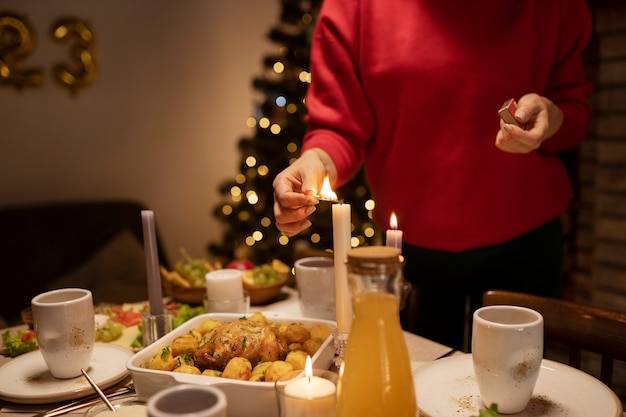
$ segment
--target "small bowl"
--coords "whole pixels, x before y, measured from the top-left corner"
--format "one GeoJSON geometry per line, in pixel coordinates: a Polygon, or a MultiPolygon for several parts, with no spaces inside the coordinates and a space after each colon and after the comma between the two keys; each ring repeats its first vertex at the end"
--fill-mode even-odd
{"type": "Polygon", "coordinates": [[[27,307],[22,310],[20,314],[21,314],[21,318],[24,324],[25,324],[29,327],[28,328],[32,330],[34,327],[33,315],[31,307],[27,307]]]}
{"type": "MultiPolygon", "coordinates": [[[[147,409],[147,402],[132,394],[109,399],[109,400],[118,413],[124,407],[124,416],[141,417],[147,417],[148,414],[147,409]],[[134,407],[133,409],[126,407],[134,407]]],[[[101,415],[102,417],[107,416],[112,416],[113,412],[102,402],[88,409],[85,413],[85,417],[95,417],[101,415]]]]}
{"type": "Polygon", "coordinates": [[[250,297],[250,305],[256,305],[265,304],[275,299],[281,292],[282,288],[286,283],[289,277],[286,273],[280,281],[274,284],[270,285],[263,286],[257,285],[252,285],[248,283],[244,280],[243,283],[244,290],[246,290],[250,297]]]}

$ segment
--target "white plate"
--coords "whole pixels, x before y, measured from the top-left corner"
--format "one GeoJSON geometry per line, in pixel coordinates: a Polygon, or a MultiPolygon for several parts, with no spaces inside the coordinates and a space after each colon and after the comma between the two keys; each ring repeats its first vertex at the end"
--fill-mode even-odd
{"type": "MultiPolygon", "coordinates": [[[[592,376],[572,367],[556,362],[544,359],[537,384],[529,404],[525,411],[507,416],[518,417],[622,417],[622,406],[617,396],[604,384],[592,376]]],[[[415,387],[421,417],[469,417],[478,414],[480,409],[484,409],[475,380],[471,354],[463,354],[437,360],[419,370],[415,376],[415,387]]]]}
{"type": "MultiPolygon", "coordinates": [[[[83,376],[69,379],[58,379],[53,377],[48,370],[40,351],[33,351],[13,359],[8,363],[0,368],[0,398],[9,401],[18,403],[39,404],[70,400],[93,394],[94,390],[83,376]]],[[[129,373],[126,367],[126,361],[134,354],[128,349],[105,343],[96,343],[88,373],[102,389],[109,387],[124,379],[129,373]]]]}

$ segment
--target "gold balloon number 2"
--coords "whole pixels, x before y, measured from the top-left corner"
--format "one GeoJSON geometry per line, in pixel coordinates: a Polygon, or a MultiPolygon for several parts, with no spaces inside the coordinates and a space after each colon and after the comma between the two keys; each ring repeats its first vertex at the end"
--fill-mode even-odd
{"type": "MultiPolygon", "coordinates": [[[[32,26],[27,18],[11,13],[0,13],[0,86],[13,86],[19,90],[26,87],[40,87],[44,81],[43,71],[39,68],[27,67],[21,64],[32,54],[36,47],[36,36],[32,26]]],[[[97,67],[95,59],[95,43],[93,33],[88,23],[74,18],[64,18],[55,22],[51,29],[51,35],[54,40],[69,45],[68,62],[56,64],[52,69],[52,76],[60,85],[68,89],[73,96],[82,89],[92,84],[97,76],[97,67]]]]}

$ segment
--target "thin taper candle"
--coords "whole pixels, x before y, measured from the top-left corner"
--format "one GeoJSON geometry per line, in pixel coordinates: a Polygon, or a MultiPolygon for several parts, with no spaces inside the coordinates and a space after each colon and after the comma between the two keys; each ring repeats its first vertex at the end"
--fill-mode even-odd
{"type": "Polygon", "coordinates": [[[338,203],[332,205],[334,269],[336,296],[336,312],[337,330],[341,333],[348,333],[351,327],[353,314],[350,290],[348,285],[346,260],[347,254],[351,247],[351,209],[349,204],[338,203]]]}
{"type": "Polygon", "coordinates": [[[163,299],[158,257],[156,240],[156,236],[154,220],[154,213],[149,210],[142,210],[141,214],[142,216],[144,247],[146,263],[147,273],[148,295],[151,315],[158,315],[163,314],[164,309],[163,304],[163,299]]]}

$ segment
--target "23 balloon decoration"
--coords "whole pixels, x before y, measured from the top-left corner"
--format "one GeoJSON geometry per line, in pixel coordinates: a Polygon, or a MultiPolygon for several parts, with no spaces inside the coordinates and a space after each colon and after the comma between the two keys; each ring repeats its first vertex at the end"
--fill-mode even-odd
{"type": "MultiPolygon", "coordinates": [[[[55,22],[51,29],[51,37],[60,43],[69,43],[69,63],[57,63],[52,70],[52,74],[55,80],[62,86],[68,89],[73,96],[82,89],[94,83],[98,73],[95,56],[95,42],[94,35],[88,23],[77,18],[64,18],[55,22]]],[[[42,68],[26,68],[21,64],[34,52],[36,45],[36,37],[34,29],[26,17],[11,13],[0,13],[0,86],[4,85],[11,86],[21,89],[25,87],[38,87],[43,84],[44,78],[42,68]]]]}
{"type": "Polygon", "coordinates": [[[56,80],[75,94],[81,89],[92,84],[95,80],[97,76],[97,69],[95,61],[94,35],[87,23],[76,19],[64,19],[58,21],[53,27],[52,34],[53,38],[59,41],[75,40],[70,52],[70,57],[73,61],[74,66],[69,66],[62,64],[58,64],[53,68],[53,73],[56,80]]]}
{"type": "Polygon", "coordinates": [[[30,24],[26,18],[10,13],[0,15],[0,85],[11,85],[20,89],[24,87],[36,87],[42,85],[43,81],[43,75],[41,68],[24,68],[20,63],[34,51],[36,44],[34,33],[30,24]]]}

